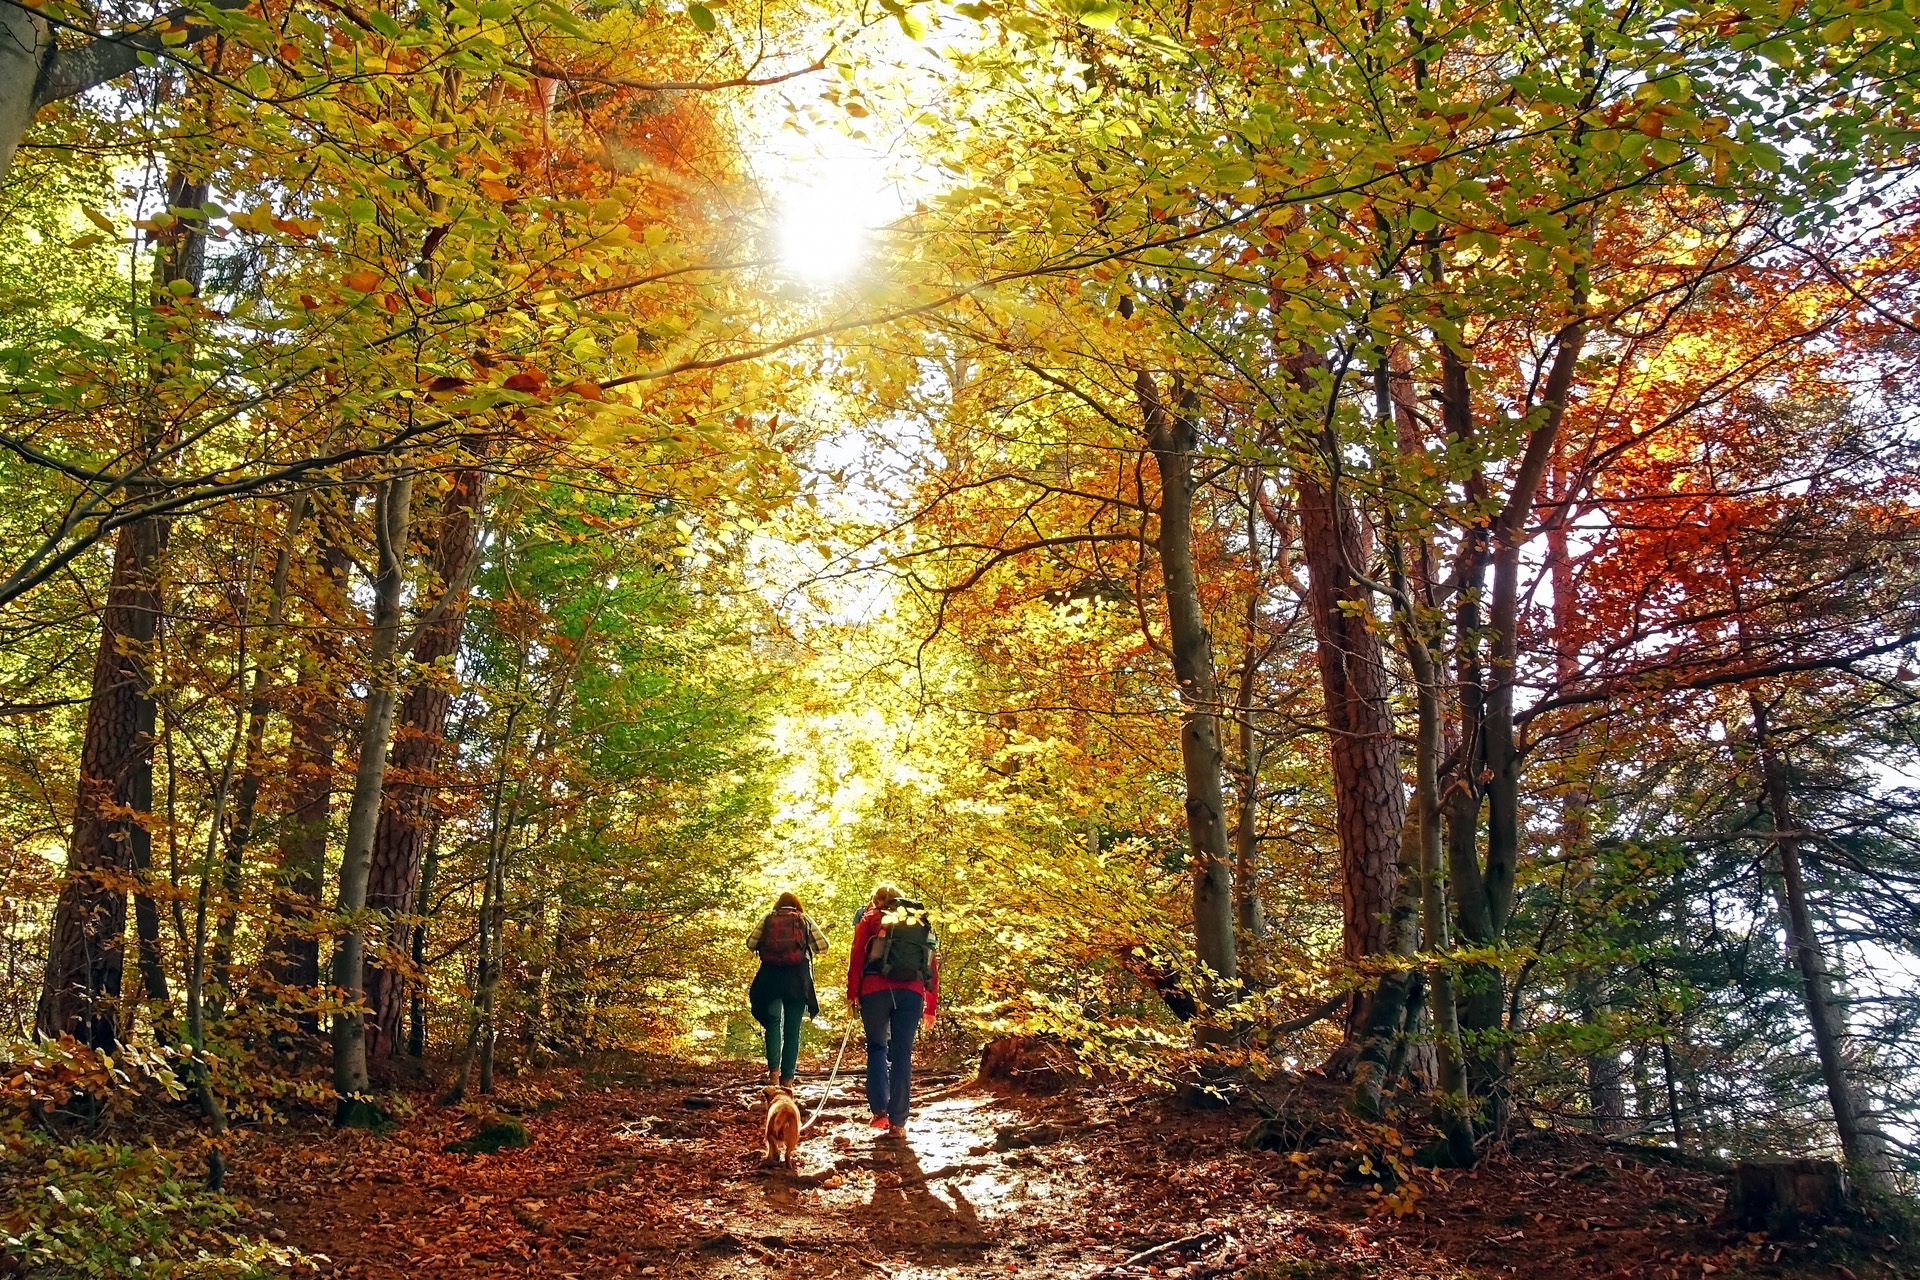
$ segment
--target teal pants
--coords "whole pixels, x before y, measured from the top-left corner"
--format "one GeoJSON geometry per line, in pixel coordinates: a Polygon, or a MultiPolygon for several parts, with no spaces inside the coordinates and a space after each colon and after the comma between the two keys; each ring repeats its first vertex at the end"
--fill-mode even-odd
{"type": "Polygon", "coordinates": [[[785,1081],[795,1077],[801,1030],[806,1010],[806,1001],[774,999],[767,1004],[767,1020],[764,1024],[765,1053],[768,1070],[785,1081]]]}

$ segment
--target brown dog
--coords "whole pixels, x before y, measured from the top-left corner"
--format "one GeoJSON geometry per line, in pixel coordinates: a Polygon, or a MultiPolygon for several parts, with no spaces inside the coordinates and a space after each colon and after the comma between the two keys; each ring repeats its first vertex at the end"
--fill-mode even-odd
{"type": "Polygon", "coordinates": [[[766,1163],[773,1163],[778,1152],[780,1164],[790,1169],[797,1165],[797,1155],[801,1138],[801,1118],[792,1088],[780,1085],[769,1085],[762,1092],[768,1104],[765,1126],[766,1151],[764,1159],[766,1163]]]}

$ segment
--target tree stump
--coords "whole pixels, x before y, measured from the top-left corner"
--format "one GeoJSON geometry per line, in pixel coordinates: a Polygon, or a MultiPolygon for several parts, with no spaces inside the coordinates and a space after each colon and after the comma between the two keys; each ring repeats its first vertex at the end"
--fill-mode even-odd
{"type": "Polygon", "coordinates": [[[1831,1160],[1805,1158],[1766,1158],[1739,1161],[1736,1165],[1728,1204],[1738,1227],[1784,1235],[1832,1221],[1845,1214],[1851,1199],[1843,1168],[1831,1160]]]}

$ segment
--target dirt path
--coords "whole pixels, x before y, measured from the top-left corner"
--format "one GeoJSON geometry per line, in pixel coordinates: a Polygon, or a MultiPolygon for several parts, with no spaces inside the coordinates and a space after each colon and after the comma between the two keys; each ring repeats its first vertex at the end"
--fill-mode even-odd
{"type": "MultiPolygon", "coordinates": [[[[487,1155],[449,1155],[442,1148],[479,1127],[472,1112],[424,1105],[386,1136],[334,1132],[317,1121],[247,1134],[237,1152],[234,1190],[250,1198],[260,1224],[324,1260],[316,1270],[380,1280],[531,1275],[576,1280],[626,1276],[959,1279],[1012,1275],[1060,1280],[1149,1275],[1256,1280],[1352,1280],[1379,1275],[1455,1280],[1569,1280],[1703,1280],[1734,1270],[1756,1275],[1806,1274],[1795,1247],[1760,1243],[1713,1226],[1723,1195],[1717,1178],[1688,1169],[1644,1166],[1575,1137],[1500,1156],[1476,1174],[1443,1179],[1423,1174],[1399,1215],[1359,1145],[1325,1141],[1307,1155],[1240,1150],[1251,1115],[1181,1111],[1165,1099],[1110,1091],[1037,1098],[992,1095],[966,1085],[920,1104],[907,1141],[872,1138],[855,1085],[843,1085],[806,1141],[797,1173],[763,1168],[756,1082],[737,1070],[637,1059],[614,1069],[550,1073],[508,1089],[499,1101],[524,1119],[534,1144],[487,1155]],[[1177,1245],[1115,1271],[1147,1249],[1177,1245]]],[[[1859,1280],[1878,1269],[1856,1257],[1859,1280]]]]}
{"type": "MultiPolygon", "coordinates": [[[[855,1087],[843,1084],[806,1138],[797,1172],[763,1167],[756,1082],[732,1073],[681,1068],[657,1075],[640,1070],[547,1079],[502,1099],[529,1126],[534,1145],[480,1156],[448,1155],[441,1148],[478,1127],[469,1112],[423,1108],[386,1137],[308,1129],[250,1137],[239,1154],[235,1190],[251,1197],[264,1223],[333,1265],[322,1270],[369,1277],[533,1275],[796,1276],[1003,1274],[1020,1260],[1082,1251],[1045,1248],[1067,1181],[1028,1150],[995,1153],[1036,1121],[985,1095],[940,1098],[936,1079],[906,1141],[872,1137],[855,1087]]],[[[809,1113],[820,1094],[802,1086],[809,1113]]]]}

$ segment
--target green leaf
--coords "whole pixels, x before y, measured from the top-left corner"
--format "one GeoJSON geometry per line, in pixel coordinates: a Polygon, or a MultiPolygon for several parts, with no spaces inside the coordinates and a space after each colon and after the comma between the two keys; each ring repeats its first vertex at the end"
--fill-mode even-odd
{"type": "Polygon", "coordinates": [[[1409,211],[1408,220],[1413,229],[1418,232],[1426,232],[1434,229],[1439,223],[1438,217],[1432,210],[1422,207],[1415,207],[1409,211]]]}
{"type": "Polygon", "coordinates": [[[717,21],[713,12],[705,4],[691,3],[687,7],[688,16],[695,26],[703,32],[713,32],[717,26],[717,21]]]}
{"type": "Polygon", "coordinates": [[[899,26],[908,37],[916,41],[923,40],[927,33],[927,25],[923,17],[915,9],[903,8],[894,15],[899,26]]]}
{"type": "Polygon", "coordinates": [[[397,22],[390,16],[378,10],[372,10],[367,14],[368,23],[382,35],[389,39],[397,39],[401,33],[401,29],[397,22]]]}

